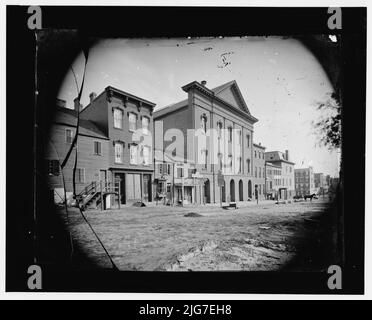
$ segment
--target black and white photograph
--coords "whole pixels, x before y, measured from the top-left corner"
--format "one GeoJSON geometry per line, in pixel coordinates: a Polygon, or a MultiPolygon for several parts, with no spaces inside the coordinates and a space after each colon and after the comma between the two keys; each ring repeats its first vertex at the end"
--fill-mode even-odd
{"type": "MultiPolygon", "coordinates": [[[[27,75],[34,87],[26,118],[31,124],[26,129],[10,128],[19,135],[6,137],[19,143],[9,151],[21,152],[22,136],[31,141],[29,159],[23,166],[30,182],[27,186],[20,181],[18,172],[6,188],[24,207],[18,218],[8,218],[12,213],[11,203],[7,202],[7,228],[14,227],[17,232],[7,235],[7,286],[9,291],[80,291],[129,292],[160,292],[234,292],[233,276],[237,292],[252,293],[337,293],[348,280],[347,271],[353,264],[357,279],[364,268],[349,256],[351,246],[362,263],[364,224],[364,158],[366,26],[366,11],[362,8],[266,8],[229,8],[197,8],[181,11],[170,8],[108,7],[60,7],[61,16],[70,16],[64,25],[62,17],[52,21],[47,15],[58,16],[57,7],[24,6],[21,10],[34,45],[29,59],[34,72],[27,75]],[[273,22],[262,29],[251,21],[242,29],[214,27],[224,14],[231,22],[235,12],[240,22],[243,16],[261,16],[265,14],[287,18],[281,29],[273,22]],[[319,29],[293,28],[289,18],[293,15],[295,20],[312,21],[308,15],[324,23],[319,29]],[[15,279],[20,266],[12,267],[20,256],[28,267],[22,279],[15,279]],[[169,27],[177,21],[187,24],[172,31],[162,29],[168,17],[169,27]],[[353,27],[361,33],[341,29],[351,21],[358,21],[353,27]],[[345,111],[345,106],[359,116],[357,124],[345,111]],[[122,28],[111,29],[122,16],[122,28]],[[135,31],[133,20],[145,24],[135,31]],[[244,278],[266,280],[253,284],[244,278]],[[95,19],[101,12],[104,17],[100,22],[95,19]],[[70,274],[76,281],[64,281],[70,274]],[[22,198],[22,192],[30,193],[28,198],[22,198]],[[202,277],[209,283],[203,288],[202,277]],[[358,96],[350,102],[350,95],[358,96]],[[351,68],[350,61],[358,65],[351,68]]],[[[7,108],[17,117],[25,117],[10,104],[12,98],[7,96],[7,108]]],[[[362,292],[358,282],[350,281],[349,292],[362,292]]],[[[16,7],[7,7],[8,17],[20,15],[16,7]]],[[[17,125],[17,121],[8,117],[7,126],[17,125]]]]}

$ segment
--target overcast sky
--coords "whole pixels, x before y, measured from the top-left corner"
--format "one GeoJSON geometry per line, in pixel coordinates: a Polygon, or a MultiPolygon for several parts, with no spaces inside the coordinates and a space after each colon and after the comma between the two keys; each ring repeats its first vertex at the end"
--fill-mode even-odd
{"type": "MultiPolygon", "coordinates": [[[[198,39],[122,40],[105,40],[96,44],[90,51],[83,94],[81,102],[85,106],[89,101],[89,93],[93,91],[99,94],[109,85],[151,101],[160,107],[185,99],[187,95],[180,87],[194,80],[200,81],[207,80],[207,88],[213,88],[229,81],[236,80],[248,107],[252,115],[259,119],[254,128],[254,142],[263,144],[269,151],[289,149],[290,160],[296,163],[295,168],[313,165],[313,171],[338,176],[339,153],[317,145],[318,138],[314,133],[312,122],[317,120],[322,114],[316,108],[316,101],[325,101],[333,89],[325,73],[316,59],[298,40],[261,37],[215,39],[203,38],[198,39]]],[[[73,107],[73,100],[77,95],[76,85],[72,73],[68,71],[58,97],[67,101],[69,107],[73,107]]],[[[83,72],[83,55],[80,55],[72,65],[80,85],[83,72]]]]}

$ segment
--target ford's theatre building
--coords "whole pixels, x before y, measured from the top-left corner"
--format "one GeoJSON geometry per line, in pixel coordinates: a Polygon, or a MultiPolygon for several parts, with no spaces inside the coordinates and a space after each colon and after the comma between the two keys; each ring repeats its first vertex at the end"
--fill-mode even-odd
{"type": "Polygon", "coordinates": [[[181,87],[187,94],[187,98],[177,103],[155,110],[154,114],[155,132],[155,182],[157,195],[161,195],[178,201],[180,197],[190,203],[207,203],[245,201],[254,198],[255,185],[262,185],[260,198],[264,198],[262,174],[261,178],[254,176],[254,157],[253,153],[254,125],[258,120],[250,112],[235,80],[212,89],[207,88],[205,81],[200,82],[194,81],[181,87]],[[183,139],[182,147],[171,148],[177,138],[183,139]],[[220,171],[223,175],[224,182],[220,189],[218,185],[218,175],[220,171]],[[187,178],[187,187],[180,191],[175,191],[185,184],[187,178]],[[161,166],[162,173],[157,172],[161,166]],[[179,169],[184,166],[184,170],[179,169]]]}

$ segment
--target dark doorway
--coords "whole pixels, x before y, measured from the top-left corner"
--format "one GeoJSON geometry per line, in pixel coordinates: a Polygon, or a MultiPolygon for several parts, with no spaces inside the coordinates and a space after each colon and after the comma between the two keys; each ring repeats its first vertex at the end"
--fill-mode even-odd
{"type": "Polygon", "coordinates": [[[243,182],[241,179],[239,182],[239,201],[243,201],[243,182]]]}
{"type": "Polygon", "coordinates": [[[222,186],[221,187],[222,198],[222,202],[226,202],[226,196],[225,185],[225,181],[224,181],[222,186]]]}
{"type": "Polygon", "coordinates": [[[204,193],[205,201],[206,203],[210,203],[210,183],[209,179],[207,179],[204,184],[204,193]]]}
{"type": "Polygon", "coordinates": [[[143,177],[143,198],[145,202],[150,202],[152,201],[151,186],[151,175],[149,174],[144,174],[143,177]]]}
{"type": "Polygon", "coordinates": [[[231,179],[230,184],[230,200],[231,202],[235,202],[235,183],[233,179],[231,179]]]}
{"type": "Polygon", "coordinates": [[[252,198],[252,183],[250,179],[248,182],[248,197],[251,198],[252,198]]]}
{"type": "Polygon", "coordinates": [[[120,198],[121,204],[125,204],[126,202],[125,184],[125,174],[123,173],[115,173],[114,177],[115,181],[116,182],[114,183],[119,182],[120,188],[120,198]]]}

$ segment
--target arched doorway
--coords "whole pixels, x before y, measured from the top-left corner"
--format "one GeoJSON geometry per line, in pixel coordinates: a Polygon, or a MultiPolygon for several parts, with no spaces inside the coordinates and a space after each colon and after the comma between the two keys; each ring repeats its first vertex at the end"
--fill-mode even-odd
{"type": "Polygon", "coordinates": [[[210,203],[210,183],[209,179],[206,179],[205,183],[204,181],[204,193],[205,201],[206,203],[210,203]]]}
{"type": "Polygon", "coordinates": [[[239,201],[243,201],[243,182],[241,179],[239,182],[239,201]]]}
{"type": "Polygon", "coordinates": [[[226,195],[225,186],[225,182],[224,180],[222,187],[220,188],[222,188],[221,193],[222,191],[222,202],[226,202],[226,195]]]}
{"type": "Polygon", "coordinates": [[[250,179],[248,182],[248,197],[251,198],[252,198],[252,183],[250,179]]]}
{"type": "Polygon", "coordinates": [[[230,200],[231,202],[235,202],[235,183],[233,179],[231,179],[230,184],[230,200]]]}

